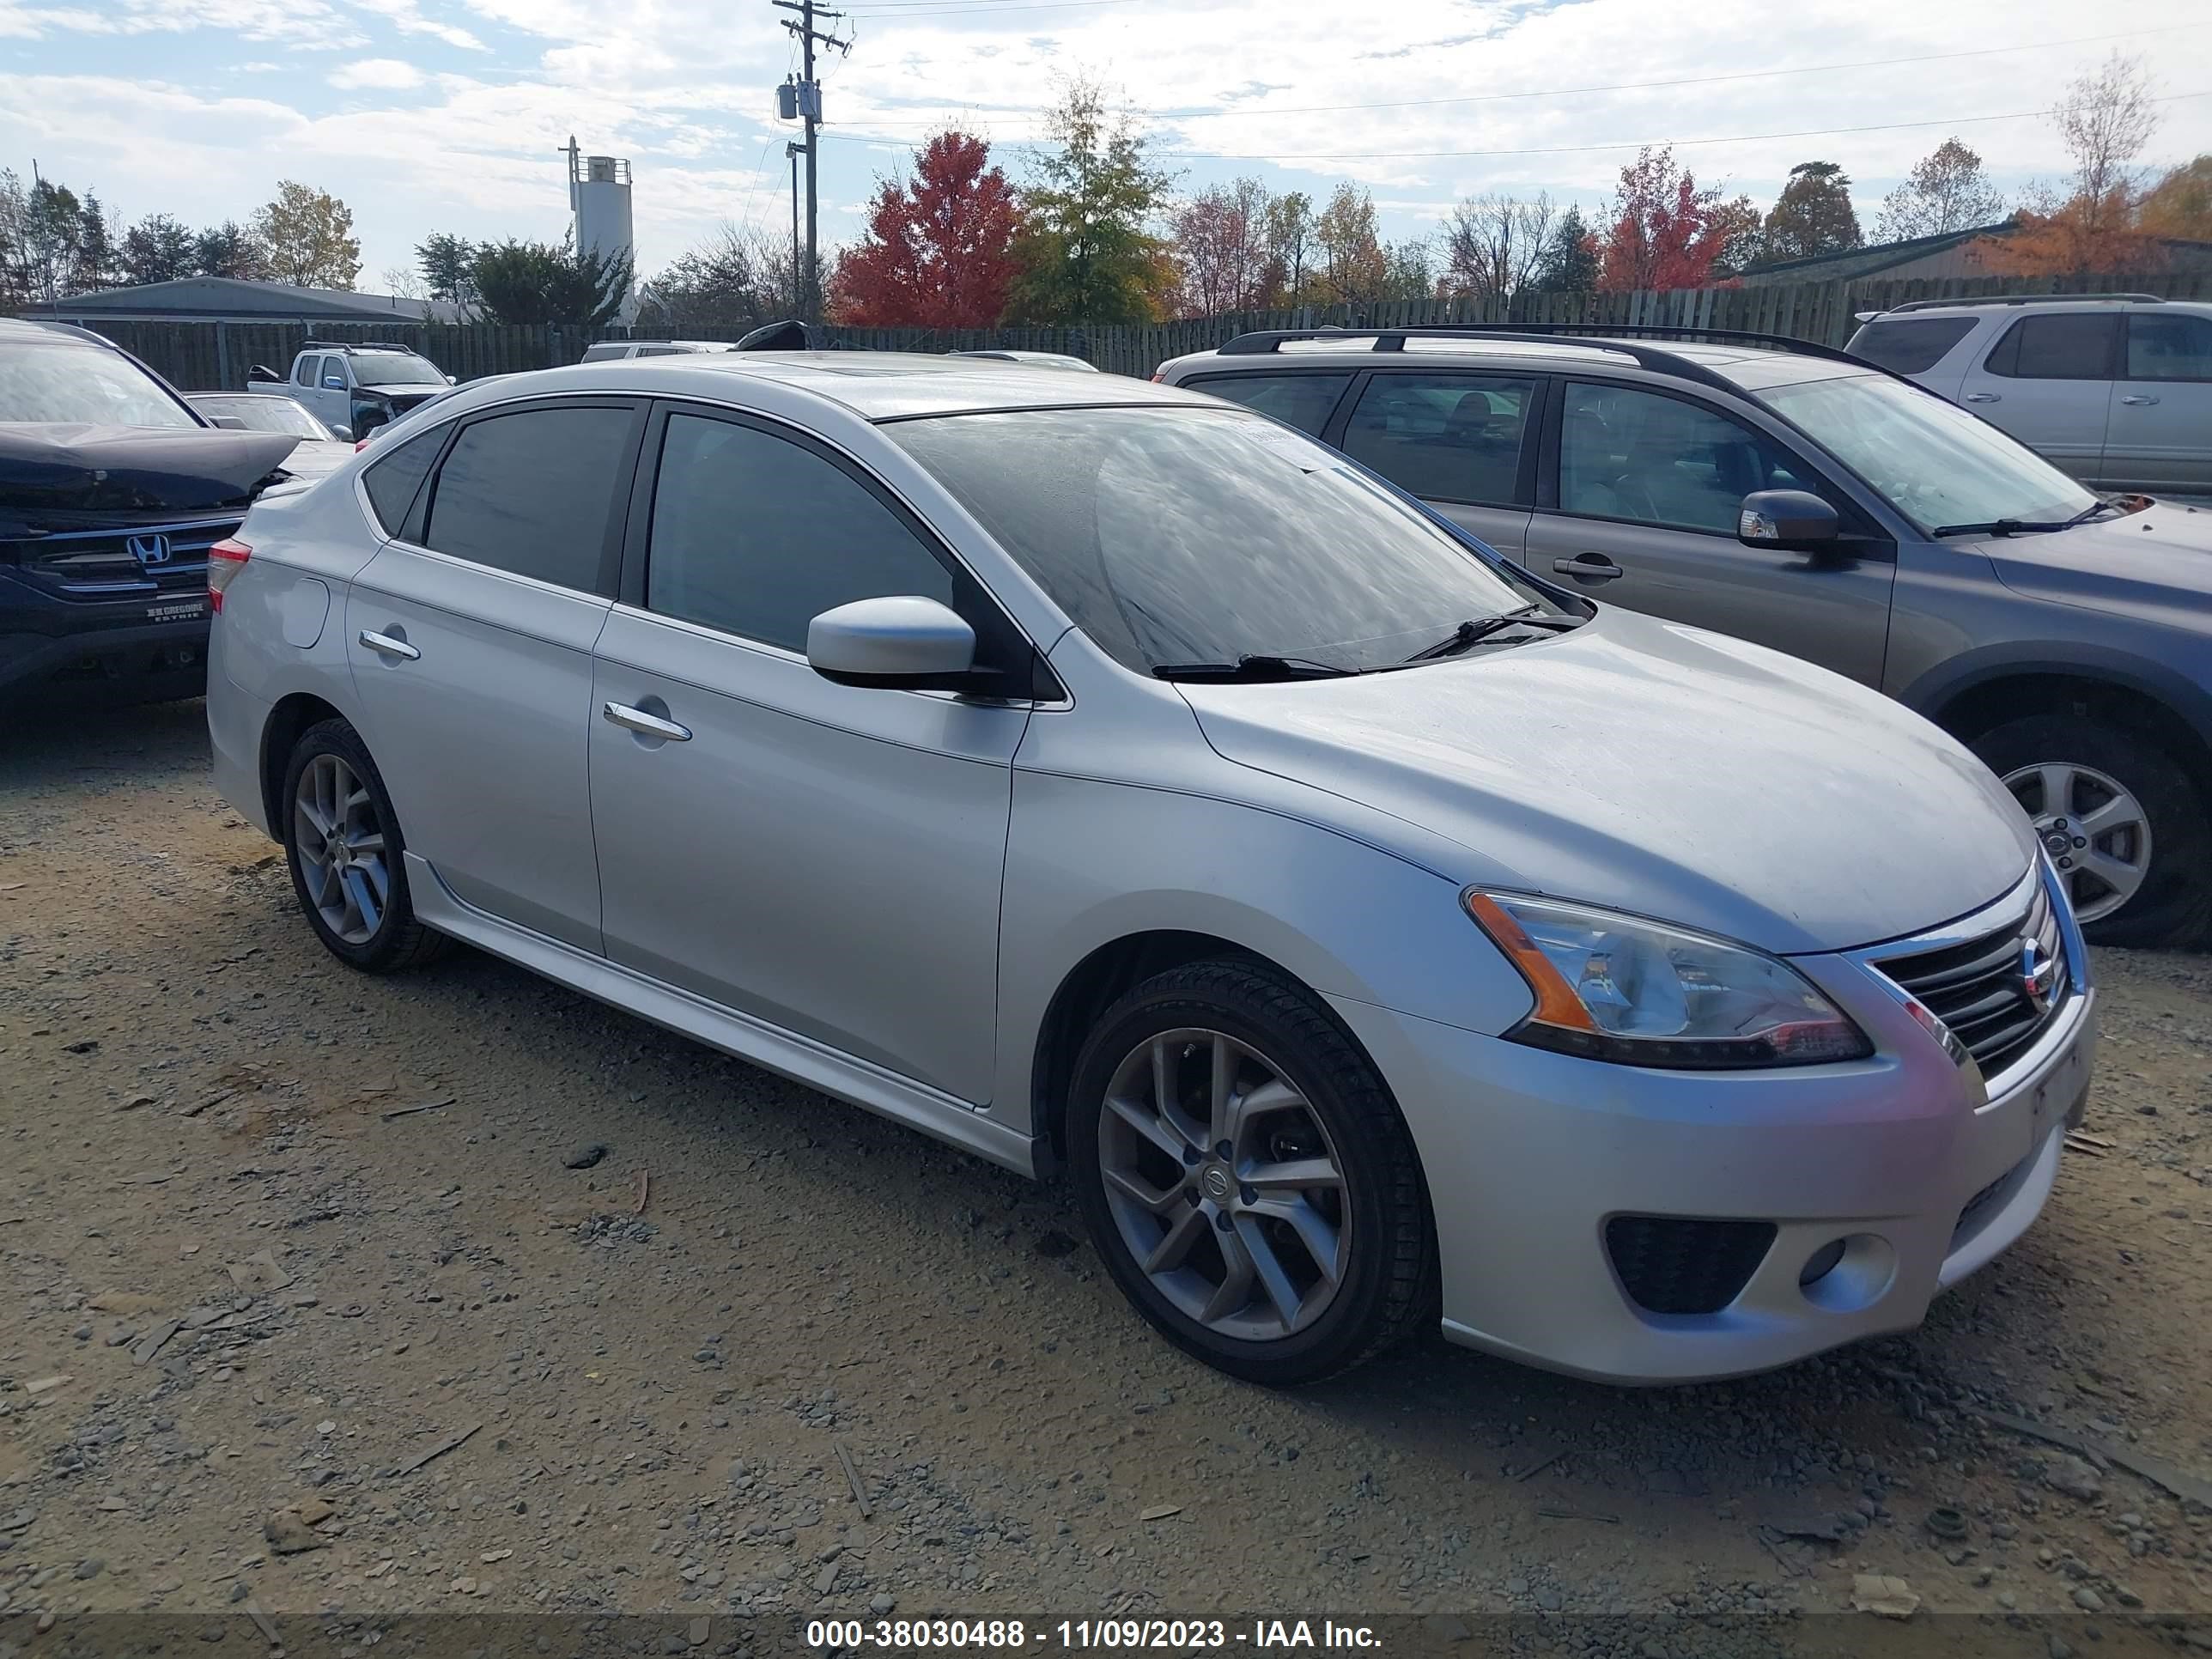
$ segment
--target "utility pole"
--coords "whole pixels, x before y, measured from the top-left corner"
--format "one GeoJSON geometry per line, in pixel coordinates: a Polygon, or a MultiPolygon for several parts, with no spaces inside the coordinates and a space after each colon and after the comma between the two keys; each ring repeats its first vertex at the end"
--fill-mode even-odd
{"type": "Polygon", "coordinates": [[[792,279],[796,289],[801,283],[799,212],[798,158],[801,154],[811,155],[811,146],[790,140],[787,144],[787,155],[791,165],[792,279]]]}
{"type": "Polygon", "coordinates": [[[819,83],[815,76],[815,47],[817,43],[848,53],[850,42],[816,29],[816,20],[842,18],[845,14],[821,7],[815,0],[771,0],[776,8],[799,13],[799,21],[785,21],[782,26],[802,43],[803,76],[796,89],[797,112],[805,123],[806,167],[805,260],[800,277],[801,307],[805,320],[818,320],[820,297],[817,232],[817,133],[822,110],[819,83]]]}

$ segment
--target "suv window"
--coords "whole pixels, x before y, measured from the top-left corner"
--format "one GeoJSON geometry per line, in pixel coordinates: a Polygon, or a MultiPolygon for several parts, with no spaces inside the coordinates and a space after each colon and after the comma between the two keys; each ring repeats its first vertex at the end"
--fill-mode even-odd
{"type": "Polygon", "coordinates": [[[1622,386],[1580,382],[1571,385],[1562,428],[1559,467],[1559,507],[1565,513],[1734,536],[1744,495],[1761,489],[1812,487],[1791,471],[1788,456],[1764,435],[1711,409],[1680,398],[1622,386]]]}
{"type": "Polygon", "coordinates": [[[864,598],[914,594],[955,604],[951,573],[891,508],[841,467],[811,449],[745,424],[678,413],[669,416],[655,484],[647,556],[646,600],[648,610],[797,652],[805,652],[809,622],[823,611],[864,598]]]}
{"type": "Polygon", "coordinates": [[[461,429],[439,471],[433,489],[423,544],[434,550],[538,580],[589,592],[603,588],[609,524],[627,456],[634,413],[625,407],[587,406],[529,410],[477,421],[461,429]]]}
{"type": "Polygon", "coordinates": [[[388,536],[401,534],[410,508],[447,435],[447,428],[441,427],[408,441],[366,469],[362,482],[377,521],[388,536]]]}
{"type": "Polygon", "coordinates": [[[1220,397],[1254,410],[1318,437],[1352,376],[1348,374],[1291,374],[1208,376],[1182,383],[1189,389],[1220,397]]]}
{"type": "Polygon", "coordinates": [[[1854,355],[1897,373],[1911,374],[1931,369],[1949,350],[1974,330],[1978,319],[1970,316],[1877,319],[1863,326],[1852,338],[1848,348],[1854,355]]]}
{"type": "Polygon", "coordinates": [[[2126,379],[2132,380],[2212,380],[2212,318],[2184,313],[2160,314],[2130,314],[2128,320],[2126,379]]]}
{"type": "Polygon", "coordinates": [[[2071,380],[2111,380],[2121,319],[2117,314],[2079,313],[2028,316],[2014,323],[1987,359],[1984,367],[1989,374],[2008,378],[2071,380]]]}
{"type": "Polygon", "coordinates": [[[313,386],[319,385],[322,359],[319,355],[302,355],[296,364],[294,378],[295,383],[302,386],[313,386]]]}
{"type": "Polygon", "coordinates": [[[1420,498],[1507,505],[1516,500],[1522,445],[1536,384],[1532,380],[1455,374],[1378,373],[1371,377],[1351,416],[1341,446],[1348,454],[1420,498]]]}

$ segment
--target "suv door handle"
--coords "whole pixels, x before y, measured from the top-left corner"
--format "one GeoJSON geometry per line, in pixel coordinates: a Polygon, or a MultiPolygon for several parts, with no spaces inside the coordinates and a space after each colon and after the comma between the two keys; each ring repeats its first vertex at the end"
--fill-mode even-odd
{"type": "Polygon", "coordinates": [[[1555,573],[1586,580],[1600,581],[1614,580],[1626,574],[1622,568],[1601,553],[1586,552],[1571,558],[1560,558],[1553,560],[1553,568],[1555,573]]]}
{"type": "Polygon", "coordinates": [[[421,653],[418,648],[404,640],[372,630],[362,629],[357,636],[362,646],[386,657],[408,661],[419,659],[421,653]]]}
{"type": "Polygon", "coordinates": [[[1987,392],[1972,392],[1963,394],[1961,402],[1972,404],[1993,404],[2002,400],[1999,393],[1987,392]]]}
{"type": "Polygon", "coordinates": [[[2124,395],[2119,400],[2123,404],[2133,406],[2142,406],[2156,405],[2160,401],[2159,397],[2146,395],[2124,395]]]}
{"type": "Polygon", "coordinates": [[[609,722],[646,736],[672,742],[689,741],[693,734],[689,728],[639,708],[611,701],[603,705],[603,716],[609,722]]]}

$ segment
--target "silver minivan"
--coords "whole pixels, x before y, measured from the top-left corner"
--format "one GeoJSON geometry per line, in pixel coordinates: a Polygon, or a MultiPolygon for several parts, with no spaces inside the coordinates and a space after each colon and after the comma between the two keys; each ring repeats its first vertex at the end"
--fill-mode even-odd
{"type": "Polygon", "coordinates": [[[283,845],[306,927],[342,962],[389,971],[453,938],[1027,1174],[1064,1169],[1103,1265],[1146,1320],[1208,1364],[1271,1383],[1323,1376],[1422,1328],[1517,1358],[1601,1377],[1672,1381],[1751,1371],[1921,1320],[1932,1297],[2018,1239],[2042,1208],[2089,1082],[2095,1026],[2088,961],[2054,863],[1996,781],[1958,743],[1892,701],[1778,652],[1607,605],[1512,567],[1333,450],[1242,408],[1127,378],[944,357],[838,352],[696,355],[588,365],[466,386],[313,487],[262,502],[214,556],[208,719],[222,793],[283,845]]]}

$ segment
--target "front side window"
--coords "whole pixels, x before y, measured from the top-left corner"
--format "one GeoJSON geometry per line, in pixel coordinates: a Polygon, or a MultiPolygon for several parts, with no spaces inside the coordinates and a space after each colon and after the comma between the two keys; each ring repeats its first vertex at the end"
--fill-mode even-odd
{"type": "Polygon", "coordinates": [[[2128,318],[2127,367],[2124,378],[2132,380],[2212,380],[2212,317],[2181,313],[2161,314],[2132,314],[2128,318]]]}
{"type": "Polygon", "coordinates": [[[1536,384],[1531,380],[1441,374],[1377,374],[1371,377],[1349,420],[1342,446],[1351,456],[1424,500],[1510,505],[1517,498],[1522,447],[1536,384]]]}
{"type": "Polygon", "coordinates": [[[843,469],[811,448],[744,424],[678,413],[668,419],[655,485],[647,557],[646,607],[653,611],[796,652],[805,652],[809,622],[821,612],[860,599],[913,594],[954,604],[952,575],[899,515],[843,469]]]}
{"type": "Polygon", "coordinates": [[[510,573],[587,592],[602,588],[608,533],[635,416],[628,407],[587,406],[523,410],[471,422],[455,439],[433,487],[423,543],[431,549],[510,573]]]}
{"type": "Polygon", "coordinates": [[[40,340],[13,340],[0,350],[0,422],[190,428],[199,424],[190,411],[130,360],[109,349],[57,337],[51,344],[40,340]]]}
{"type": "Polygon", "coordinates": [[[1321,444],[1243,411],[1194,407],[1120,407],[956,415],[889,422],[882,429],[926,467],[1102,649],[1138,672],[1191,664],[1236,664],[1243,654],[1298,657],[1352,671],[1393,666],[1463,622],[1544,605],[1541,596],[1481,556],[1438,522],[1321,444]]]}
{"type": "Polygon", "coordinates": [[[1991,375],[2032,380],[2110,380],[2113,374],[2115,350],[2121,318],[2106,313],[2025,316],[2011,326],[1988,358],[1984,366],[1991,375]]]}
{"type": "Polygon", "coordinates": [[[1952,348],[1971,333],[1977,325],[1972,317],[1923,317],[1878,319],[1865,325],[1852,337],[1848,349],[1855,355],[1899,374],[1914,374],[1933,368],[1952,348]]]}
{"type": "Polygon", "coordinates": [[[322,382],[324,389],[343,390],[348,388],[349,385],[345,365],[346,358],[337,355],[325,356],[322,382]]]}
{"type": "Polygon", "coordinates": [[[1563,513],[1735,536],[1744,496],[1763,489],[1808,488],[1781,449],[1763,434],[1702,404],[1630,387],[1577,382],[1570,386],[1562,426],[1559,465],[1559,507],[1563,513]]]}
{"type": "Polygon", "coordinates": [[[2097,497],[2005,433],[1946,399],[1887,376],[1863,374],[1815,380],[1763,391],[1761,399],[1803,430],[1923,530],[2014,519],[2024,523],[2063,522],[2093,507],[2097,497]]]}
{"type": "Polygon", "coordinates": [[[1186,383],[1188,389],[1227,398],[1318,437],[1352,378],[1348,374],[1292,374],[1211,376],[1186,383]]]}

